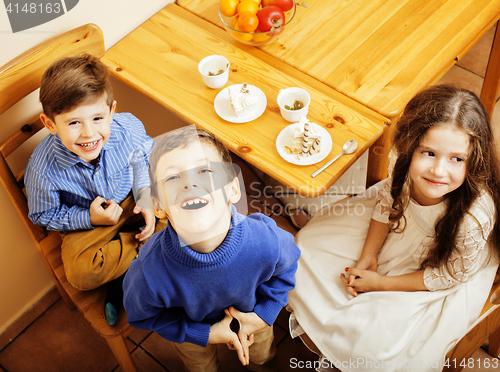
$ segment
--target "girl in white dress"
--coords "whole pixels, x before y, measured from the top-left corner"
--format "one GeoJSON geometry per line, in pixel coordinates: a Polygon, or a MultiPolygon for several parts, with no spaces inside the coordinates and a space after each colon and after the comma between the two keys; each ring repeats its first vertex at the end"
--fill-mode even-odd
{"type": "Polygon", "coordinates": [[[343,371],[419,371],[442,370],[445,360],[446,352],[467,330],[478,317],[487,298],[497,271],[500,236],[499,220],[500,172],[489,119],[479,99],[473,92],[446,86],[436,86],[419,93],[410,101],[397,125],[393,145],[397,158],[391,169],[390,176],[354,199],[324,207],[296,236],[296,241],[302,252],[296,277],[296,288],[290,293],[289,304],[292,311],[290,322],[292,337],[301,336],[305,343],[322,355],[320,369],[333,366],[343,371]]]}

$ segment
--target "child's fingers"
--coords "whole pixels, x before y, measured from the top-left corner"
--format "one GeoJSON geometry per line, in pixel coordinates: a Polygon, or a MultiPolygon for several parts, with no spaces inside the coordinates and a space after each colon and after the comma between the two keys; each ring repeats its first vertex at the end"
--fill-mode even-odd
{"type": "Polygon", "coordinates": [[[241,315],[244,313],[242,313],[232,306],[230,306],[228,310],[231,316],[239,320],[241,320],[241,315]]]}
{"type": "Polygon", "coordinates": [[[243,358],[244,356],[244,361],[243,365],[248,365],[249,363],[249,346],[250,346],[248,338],[249,338],[249,336],[240,332],[239,336],[239,340],[242,348],[243,358]]]}
{"type": "Polygon", "coordinates": [[[232,347],[235,348],[232,350],[236,350],[238,357],[242,365],[247,365],[249,364],[247,354],[248,356],[248,349],[246,353],[245,353],[244,349],[239,340],[236,336],[235,339],[235,340],[231,342],[232,347]]]}
{"type": "Polygon", "coordinates": [[[357,277],[361,275],[363,270],[361,270],[357,268],[351,268],[347,267],[346,266],[345,271],[349,276],[348,281],[348,285],[352,285],[354,281],[357,277]]]}
{"type": "Polygon", "coordinates": [[[227,308],[225,309],[224,310],[225,314],[226,314],[223,320],[223,322],[227,322],[228,325],[228,327],[231,322],[233,318],[233,317],[227,308]]]}
{"type": "Polygon", "coordinates": [[[140,233],[136,234],[135,238],[140,241],[142,241],[150,237],[154,232],[154,223],[152,226],[148,225],[145,226],[145,227],[140,233]]]}
{"type": "Polygon", "coordinates": [[[251,334],[248,338],[248,346],[250,347],[254,342],[254,334],[251,334]]]}
{"type": "Polygon", "coordinates": [[[340,276],[342,283],[346,286],[346,290],[348,293],[349,294],[355,297],[357,297],[358,293],[351,287],[352,283],[349,283],[348,280],[342,272],[340,275],[340,276]]]}
{"type": "Polygon", "coordinates": [[[354,281],[356,278],[357,277],[353,275],[349,275],[348,284],[348,285],[352,285],[354,281]]]}

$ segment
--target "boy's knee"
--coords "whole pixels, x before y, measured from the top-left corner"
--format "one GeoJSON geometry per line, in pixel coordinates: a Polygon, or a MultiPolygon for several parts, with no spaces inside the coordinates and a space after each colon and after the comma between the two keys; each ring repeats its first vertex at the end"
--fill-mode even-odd
{"type": "Polygon", "coordinates": [[[255,365],[261,365],[271,360],[275,356],[276,352],[276,347],[274,341],[273,327],[272,326],[262,329],[264,330],[259,331],[254,334],[255,339],[254,343],[250,348],[250,362],[255,365]]]}
{"type": "Polygon", "coordinates": [[[106,283],[109,279],[102,270],[98,270],[101,268],[95,265],[86,263],[81,261],[75,261],[71,263],[65,263],[64,267],[67,279],[70,284],[74,287],[80,290],[84,291],[91,290],[97,288],[106,283]]]}

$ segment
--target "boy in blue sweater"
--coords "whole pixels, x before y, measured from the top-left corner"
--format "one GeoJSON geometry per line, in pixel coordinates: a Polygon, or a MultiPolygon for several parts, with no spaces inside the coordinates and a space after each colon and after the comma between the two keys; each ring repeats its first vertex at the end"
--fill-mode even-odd
{"type": "Polygon", "coordinates": [[[227,148],[210,133],[190,126],[167,134],[153,149],[150,160],[151,193],[157,218],[168,217],[169,225],[151,237],[141,250],[137,259],[132,262],[124,280],[124,303],[129,323],[135,327],[154,331],[166,339],[174,342],[174,347],[189,371],[211,372],[219,370],[215,344],[226,343],[230,349],[235,349],[242,364],[256,371],[275,354],[272,325],[281,309],[287,304],[288,293],[295,285],[294,277],[300,252],[291,234],[277,227],[273,220],[259,213],[248,216],[240,215],[233,206],[241,196],[239,184],[227,148]],[[229,327],[234,318],[240,323],[236,334],[229,327]]]}

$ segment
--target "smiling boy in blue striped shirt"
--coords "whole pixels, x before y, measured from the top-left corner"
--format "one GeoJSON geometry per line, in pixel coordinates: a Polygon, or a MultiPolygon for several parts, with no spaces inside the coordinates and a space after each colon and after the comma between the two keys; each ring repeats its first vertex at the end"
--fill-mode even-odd
{"type": "MultiPolygon", "coordinates": [[[[61,232],[62,241],[61,254],[68,281],[79,290],[90,290],[121,277],[137,254],[140,244],[153,234],[155,226],[154,212],[136,206],[130,191],[149,188],[148,163],[154,141],[148,136],[142,123],[129,113],[114,113],[116,105],[114,100],[107,67],[90,54],[62,59],[49,67],[42,78],[40,96],[43,112],[39,117],[50,133],[36,148],[27,165],[25,179],[30,219],[35,223],[61,232]],[[145,224],[144,230],[138,229],[145,224]]],[[[115,300],[108,298],[105,312],[108,323],[113,324],[116,319],[116,303],[122,299],[119,294],[115,300]]],[[[117,282],[116,291],[120,291],[121,285],[117,282]]]]}

